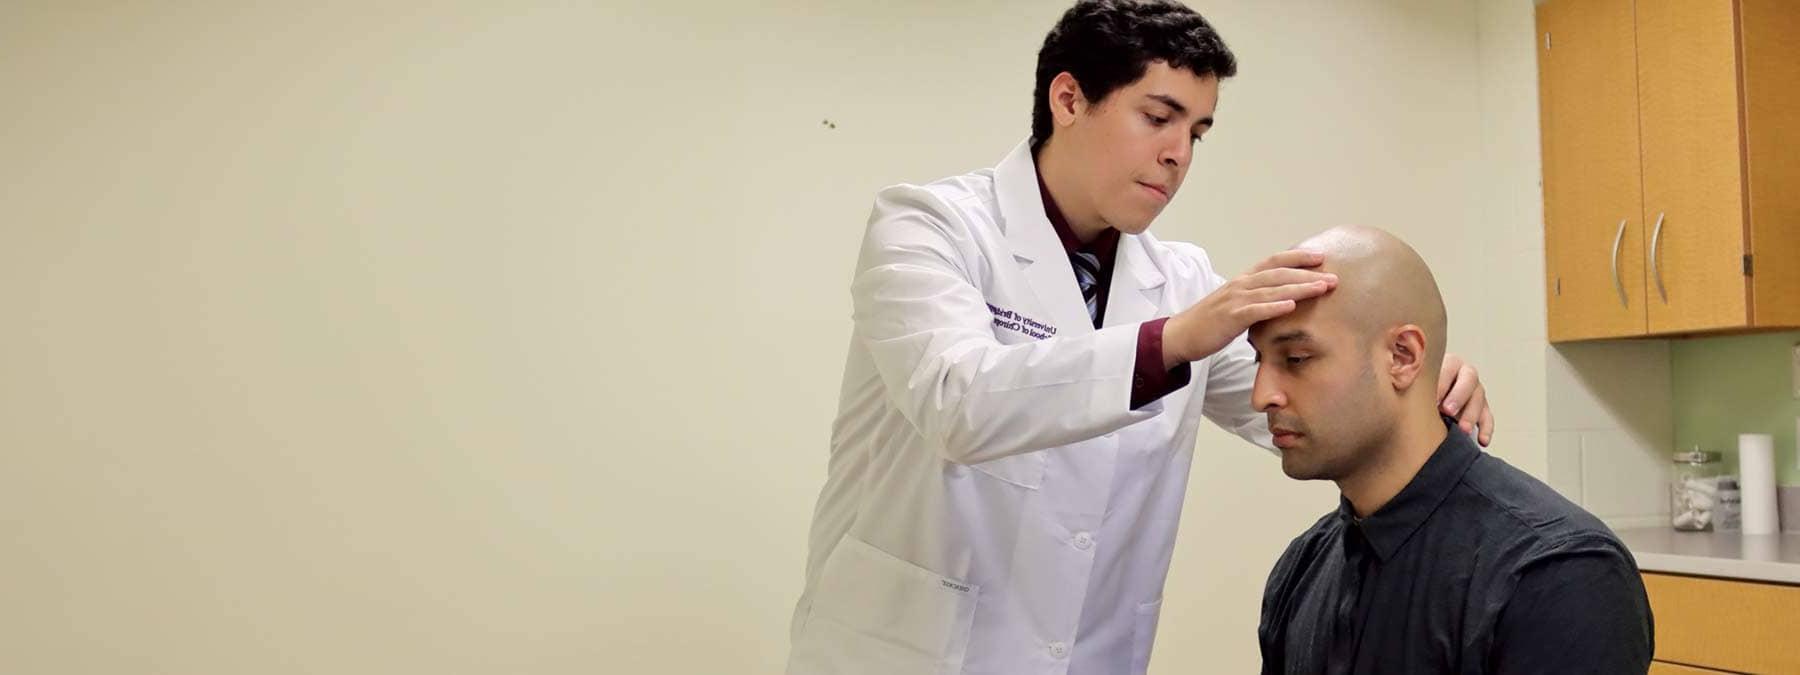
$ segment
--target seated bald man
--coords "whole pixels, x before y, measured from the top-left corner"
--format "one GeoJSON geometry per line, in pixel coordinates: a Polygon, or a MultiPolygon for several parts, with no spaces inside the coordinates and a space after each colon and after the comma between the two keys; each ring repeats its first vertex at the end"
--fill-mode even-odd
{"type": "Polygon", "coordinates": [[[1293,541],[1272,570],[1265,590],[1259,634],[1265,673],[1645,673],[1653,654],[1652,617],[1637,568],[1619,539],[1597,519],[1530,476],[1483,451],[1436,407],[1436,379],[1445,348],[1446,315],[1436,282],[1419,254],[1392,235],[1372,228],[1348,227],[1326,231],[1298,246],[1325,253],[1325,271],[1338,275],[1338,287],[1286,316],[1253,326],[1249,338],[1259,357],[1253,404],[1267,415],[1286,475],[1298,480],[1334,480],[1342,491],[1338,507],[1293,541]]]}

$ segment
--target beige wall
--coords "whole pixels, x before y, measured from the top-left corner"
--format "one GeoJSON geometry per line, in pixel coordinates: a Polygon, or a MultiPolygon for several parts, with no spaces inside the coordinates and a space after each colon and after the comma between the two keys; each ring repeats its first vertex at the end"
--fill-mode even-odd
{"type": "MultiPolygon", "coordinates": [[[[992,164],[1026,133],[1033,53],[1062,3],[459,3],[188,3],[161,7],[41,2],[0,4],[0,307],[9,319],[0,351],[0,671],[49,673],[774,672],[780,668],[848,330],[846,280],[873,190],[992,164]]],[[[1330,223],[1383,224],[1413,241],[1437,269],[1452,307],[1452,348],[1482,365],[1504,423],[1497,452],[1542,476],[1545,462],[1543,310],[1530,3],[1525,0],[1259,3],[1201,2],[1243,61],[1186,188],[1156,229],[1166,238],[1196,240],[1233,270],[1330,223]]],[[[1153,671],[1168,673],[1253,670],[1256,608],[1265,570],[1288,538],[1333,503],[1330,485],[1289,483],[1267,455],[1211,429],[1203,434],[1153,671]]]]}

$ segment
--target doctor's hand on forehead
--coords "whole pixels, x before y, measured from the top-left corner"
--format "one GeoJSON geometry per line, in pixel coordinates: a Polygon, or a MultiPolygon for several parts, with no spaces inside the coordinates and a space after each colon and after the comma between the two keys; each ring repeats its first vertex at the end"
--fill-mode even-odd
{"type": "MultiPolygon", "coordinates": [[[[1237,278],[1231,279],[1194,305],[1169,319],[1163,332],[1163,352],[1165,368],[1203,359],[1221,350],[1253,324],[1292,313],[1300,301],[1320,296],[1337,286],[1338,276],[1315,269],[1325,263],[1322,252],[1295,249],[1274,254],[1237,278]]],[[[1477,442],[1486,447],[1493,437],[1494,421],[1478,371],[1454,354],[1445,354],[1437,391],[1443,414],[1455,418],[1465,433],[1478,433],[1477,442]]]]}
{"type": "Polygon", "coordinates": [[[1248,272],[1225,283],[1189,308],[1170,318],[1164,328],[1163,345],[1165,366],[1171,368],[1181,363],[1201,360],[1223,349],[1253,324],[1293,312],[1299,301],[1319,296],[1337,285],[1337,275],[1315,270],[1325,261],[1322,253],[1304,250],[1288,250],[1274,255],[1259,263],[1248,272]]]}

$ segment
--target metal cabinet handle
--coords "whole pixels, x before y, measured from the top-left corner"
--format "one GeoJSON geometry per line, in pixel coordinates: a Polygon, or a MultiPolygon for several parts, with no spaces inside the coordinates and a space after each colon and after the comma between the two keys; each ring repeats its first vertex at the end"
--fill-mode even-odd
{"type": "Polygon", "coordinates": [[[1611,271],[1615,285],[1622,307],[1628,307],[1627,296],[1619,274],[1618,257],[1627,218],[1620,221],[1612,246],[1611,259],[1611,271]]]}
{"type": "Polygon", "coordinates": [[[1659,260],[1659,240],[1666,213],[1659,213],[1654,229],[1650,246],[1650,265],[1652,269],[1657,289],[1662,300],[1667,305],[1668,299],[1660,269],[1659,260]]]}

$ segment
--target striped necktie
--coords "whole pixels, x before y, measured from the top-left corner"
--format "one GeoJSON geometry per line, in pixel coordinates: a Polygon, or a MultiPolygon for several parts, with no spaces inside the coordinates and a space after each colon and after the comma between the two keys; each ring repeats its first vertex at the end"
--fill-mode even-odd
{"type": "Polygon", "coordinates": [[[1070,255],[1076,277],[1091,320],[1098,329],[1100,321],[1098,306],[1099,276],[1100,269],[1098,257],[1092,253],[1076,252],[1070,255]]]}

